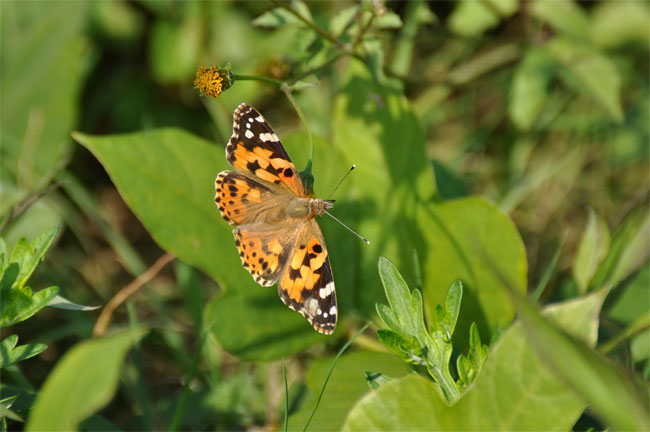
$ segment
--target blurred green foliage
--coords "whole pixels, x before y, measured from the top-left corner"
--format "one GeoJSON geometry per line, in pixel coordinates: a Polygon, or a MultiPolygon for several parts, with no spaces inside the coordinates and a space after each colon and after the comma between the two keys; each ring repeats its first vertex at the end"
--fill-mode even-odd
{"type": "Polygon", "coordinates": [[[601,2],[496,0],[444,2],[340,2],[258,1],[247,2],[105,1],[87,2],[0,1],[0,223],[2,267],[2,344],[1,429],[207,429],[278,428],[288,414],[290,429],[303,429],[335,353],[366,320],[375,323],[338,362],[310,427],[315,430],[366,429],[522,429],[645,428],[642,408],[650,375],[649,216],[650,16],[647,1],[601,2]],[[302,317],[283,306],[274,289],[258,287],[239,263],[231,232],[213,204],[213,178],[227,166],[222,150],[231,133],[233,109],[242,101],[257,107],[271,123],[299,170],[307,165],[312,141],[316,196],[325,197],[353,162],[358,168],[336,193],[335,215],[372,241],[368,247],[330,220],[321,220],[335,277],[341,317],[334,336],[316,334],[302,317]],[[376,303],[387,303],[377,269],[378,256],[388,256],[406,286],[421,291],[426,331],[440,322],[435,305],[443,304],[451,283],[463,282],[462,298],[444,366],[464,384],[459,402],[449,407],[426,372],[395,357],[377,340],[376,303]],[[91,339],[97,314],[78,304],[105,304],[166,251],[178,258],[114,311],[108,336],[91,339]],[[240,79],[217,99],[202,99],[191,85],[198,66],[230,66],[236,75],[267,77],[283,85],[240,79]],[[491,345],[479,372],[465,366],[480,343],[491,345]],[[371,391],[364,378],[367,371],[382,377],[371,391]],[[289,394],[285,395],[280,358],[286,362],[289,394]],[[35,293],[23,285],[31,274],[30,286],[59,288],[35,293]],[[561,303],[544,307],[543,319],[529,304],[561,303]],[[568,378],[559,361],[581,373],[568,378]],[[307,131],[287,92],[305,115],[307,131]]]}

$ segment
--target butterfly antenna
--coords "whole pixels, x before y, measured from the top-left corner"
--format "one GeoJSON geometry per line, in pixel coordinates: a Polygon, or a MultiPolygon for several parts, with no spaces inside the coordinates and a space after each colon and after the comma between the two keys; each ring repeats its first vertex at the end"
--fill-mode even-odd
{"type": "Polygon", "coordinates": [[[325,200],[325,201],[329,201],[329,199],[336,191],[347,177],[356,167],[356,164],[353,164],[351,168],[349,170],[341,179],[337,185],[328,196],[325,200]]]}
{"type": "Polygon", "coordinates": [[[370,244],[370,241],[353,230],[337,218],[327,211],[323,211],[325,213],[344,227],[348,230],[366,243],[366,244],[370,244]]]}

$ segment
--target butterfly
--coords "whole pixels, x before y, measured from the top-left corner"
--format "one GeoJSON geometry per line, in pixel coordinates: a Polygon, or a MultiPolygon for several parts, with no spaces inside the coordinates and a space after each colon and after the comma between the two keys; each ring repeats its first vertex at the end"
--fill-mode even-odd
{"type": "Polygon", "coordinates": [[[268,286],[278,283],[279,296],[287,306],[303,315],[316,331],[325,334],[334,333],[338,315],[335,288],[331,266],[323,235],[315,219],[334,205],[330,202],[315,198],[306,186],[277,136],[261,114],[248,104],[242,103],[233,113],[233,133],[226,147],[226,160],[237,171],[221,171],[215,181],[216,194],[215,201],[223,218],[232,226],[236,244],[243,265],[259,285],[268,286]]]}

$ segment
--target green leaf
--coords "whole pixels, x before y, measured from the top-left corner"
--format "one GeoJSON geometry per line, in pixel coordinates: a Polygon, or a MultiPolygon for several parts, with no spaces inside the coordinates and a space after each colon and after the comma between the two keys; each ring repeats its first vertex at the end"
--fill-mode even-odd
{"type": "Polygon", "coordinates": [[[33,294],[28,286],[21,290],[13,290],[3,294],[3,298],[0,304],[0,329],[25,320],[29,318],[45,307],[55,298],[59,291],[59,287],[50,287],[39,291],[33,294]]]}
{"type": "Polygon", "coordinates": [[[524,245],[512,221],[491,204],[480,198],[470,197],[462,199],[430,204],[420,209],[417,216],[417,226],[422,227],[419,251],[427,251],[426,255],[420,254],[424,281],[423,296],[427,303],[426,311],[428,322],[432,322],[436,304],[444,304],[446,296],[445,288],[460,279],[463,285],[463,302],[457,322],[457,328],[453,335],[455,348],[464,351],[468,345],[467,340],[471,323],[475,321],[480,332],[489,338],[495,328],[506,328],[514,317],[514,310],[507,294],[503,289],[502,274],[521,294],[527,290],[527,263],[524,245]]]}
{"type": "Polygon", "coordinates": [[[87,24],[88,3],[3,1],[0,28],[0,50],[2,57],[0,64],[0,91],[3,107],[0,120],[0,139],[2,143],[0,162],[0,178],[10,184],[21,186],[23,194],[47,183],[69,156],[72,148],[69,133],[76,120],[77,104],[87,67],[88,47],[84,34],[87,24]]]}
{"type": "Polygon", "coordinates": [[[223,246],[233,243],[231,230],[221,218],[214,202],[214,181],[219,171],[229,168],[223,155],[223,150],[194,135],[175,129],[163,129],[122,135],[96,136],[74,133],[73,137],[92,152],[104,166],[125,202],[145,226],[159,245],[184,261],[201,269],[217,281],[229,286],[241,282],[235,270],[241,267],[240,260],[234,250],[223,246]]]}
{"type": "Polygon", "coordinates": [[[484,1],[462,0],[457,5],[448,20],[448,25],[451,31],[459,35],[468,37],[480,35],[487,30],[496,26],[500,21],[501,17],[507,17],[513,14],[518,8],[518,2],[514,0],[491,0],[490,2],[484,1]]]}
{"type": "Polygon", "coordinates": [[[27,431],[64,430],[78,429],[79,423],[108,403],[116,391],[123,360],[130,347],[145,334],[144,330],[128,330],[109,336],[80,343],[67,352],[47,378],[40,391],[25,428],[27,431]]]}
{"type": "Polygon", "coordinates": [[[422,351],[422,346],[416,337],[392,330],[378,329],[377,334],[378,340],[383,344],[402,360],[408,363],[422,366],[426,366],[426,360],[422,351]]]}
{"type": "Polygon", "coordinates": [[[397,29],[402,27],[402,21],[399,15],[391,11],[388,11],[383,14],[375,17],[372,23],[374,27],[382,29],[397,29]]]}
{"type": "Polygon", "coordinates": [[[463,287],[461,282],[458,280],[452,283],[447,293],[445,304],[445,319],[440,323],[443,331],[448,335],[453,335],[458,318],[461,307],[461,302],[463,295],[463,287]]]}
{"type": "Polygon", "coordinates": [[[278,7],[264,13],[251,22],[255,26],[273,28],[291,24],[292,25],[306,26],[304,22],[303,22],[284,8],[278,7]]]}
{"type": "Polygon", "coordinates": [[[47,345],[38,343],[33,343],[25,345],[16,346],[18,339],[18,335],[10,335],[1,342],[0,347],[0,368],[6,367],[23,360],[36,356],[47,349],[47,345]]]}
{"type": "Polygon", "coordinates": [[[509,116],[519,129],[528,130],[533,126],[548,96],[549,86],[553,74],[554,66],[552,59],[544,49],[532,48],[526,52],[525,57],[517,67],[513,79],[508,110],[509,116]]]}
{"type": "MultiPolygon", "coordinates": [[[[188,16],[180,23],[164,20],[155,20],[150,36],[151,44],[150,51],[152,72],[157,81],[164,84],[188,80],[195,74],[203,33],[200,17],[188,16]]],[[[194,5],[200,6],[195,2],[194,5]]]]}
{"type": "MultiPolygon", "coordinates": [[[[411,376],[401,379],[394,379],[367,395],[354,406],[345,421],[342,430],[517,430],[569,430],[584,410],[584,402],[560,379],[555,376],[551,368],[534,353],[533,345],[521,324],[517,323],[504,332],[487,359],[474,384],[455,405],[450,406],[442,399],[433,383],[418,376],[411,376]]],[[[588,340],[591,347],[595,343],[599,309],[602,302],[602,293],[549,308],[544,314],[576,336],[588,340]]]]}
{"type": "MultiPolygon", "coordinates": [[[[526,300],[518,303],[518,311],[527,335],[531,340],[533,348],[552,370],[557,377],[567,383],[580,397],[589,402],[595,415],[615,429],[622,430],[650,430],[650,411],[649,388],[646,384],[642,387],[623,371],[600,354],[587,346],[580,340],[575,339],[581,337],[568,330],[569,335],[561,331],[542,317],[526,300]]],[[[593,296],[603,301],[609,289],[597,291],[593,296]]],[[[594,315],[598,316],[598,311],[594,311],[594,315]]]]}
{"type": "Polygon", "coordinates": [[[378,265],[380,277],[386,293],[387,298],[391,308],[399,323],[401,330],[411,336],[419,336],[422,329],[418,324],[422,319],[422,315],[417,316],[417,312],[413,309],[411,293],[406,283],[397,269],[392,262],[384,257],[380,257],[378,265]]]}
{"type": "Polygon", "coordinates": [[[623,223],[618,226],[613,233],[608,255],[599,268],[592,281],[592,287],[597,288],[606,284],[610,284],[615,287],[647,261],[650,254],[650,245],[647,240],[650,236],[650,211],[647,206],[643,205],[628,214],[623,223]]]}
{"type": "Polygon", "coordinates": [[[53,226],[42,233],[29,244],[26,239],[21,239],[13,250],[10,263],[16,263],[19,267],[19,272],[16,279],[14,287],[18,288],[22,288],[31,275],[43,258],[45,253],[52,243],[58,231],[58,226],[53,226]]]}
{"type": "Polygon", "coordinates": [[[342,9],[336,13],[330,21],[329,25],[330,33],[336,37],[342,34],[351,22],[356,15],[359,10],[359,5],[354,5],[342,9]]]}
{"type": "Polygon", "coordinates": [[[556,31],[574,37],[584,39],[588,38],[588,30],[589,22],[583,10],[572,0],[554,0],[552,3],[544,0],[535,0],[530,7],[531,14],[535,17],[550,25],[556,31]]]}
{"type": "Polygon", "coordinates": [[[391,380],[392,378],[388,376],[381,373],[378,373],[366,371],[365,373],[368,386],[372,391],[378,388],[382,385],[391,380]]]}
{"type": "Polygon", "coordinates": [[[383,71],[384,63],[384,50],[381,43],[381,40],[374,36],[366,36],[363,41],[364,55],[364,60],[376,83],[380,83],[383,84],[385,80],[385,76],[383,71]]]}
{"type": "Polygon", "coordinates": [[[10,262],[0,277],[0,294],[2,298],[0,305],[0,328],[15,324],[31,317],[50,302],[58,293],[59,287],[50,287],[33,294],[31,289],[24,285],[43,258],[45,253],[53,241],[58,231],[58,227],[54,226],[42,233],[30,243],[24,238],[20,239],[12,252],[10,262]]]}
{"type": "Polygon", "coordinates": [[[390,329],[394,331],[399,331],[400,327],[399,321],[397,317],[393,311],[387,306],[383,304],[377,303],[376,306],[376,310],[378,315],[382,320],[386,326],[390,329]]]}
{"type": "Polygon", "coordinates": [[[359,220],[351,225],[371,241],[371,245],[362,245],[358,250],[361,262],[354,272],[355,283],[349,287],[350,301],[358,308],[370,314],[374,313],[376,303],[382,301],[384,295],[377,271],[377,256],[387,256],[399,268],[406,281],[414,281],[413,251],[416,247],[416,238],[424,228],[413,223],[418,202],[432,199],[434,192],[433,174],[426,155],[424,138],[419,121],[396,84],[391,81],[390,86],[378,86],[366,68],[359,62],[350,63],[347,76],[343,78],[342,91],[335,99],[332,123],[337,126],[333,129],[332,145],[346,157],[339,165],[348,166],[357,163],[355,174],[346,181],[355,194],[348,197],[348,201],[357,205],[355,216],[359,220]]]}
{"type": "Polygon", "coordinates": [[[603,218],[596,215],[593,209],[589,208],[588,221],[584,232],[581,238],[573,267],[573,275],[581,294],[586,292],[590,281],[596,272],[598,266],[605,258],[609,250],[610,238],[609,229],[606,222],[603,218]]]}
{"type": "Polygon", "coordinates": [[[607,316],[622,323],[629,324],[639,317],[650,310],[650,304],[648,301],[648,288],[650,285],[650,261],[647,261],[633,278],[622,288],[623,292],[617,297],[607,309],[607,316]]]}
{"type": "MultiPolygon", "coordinates": [[[[362,396],[370,392],[365,376],[367,370],[372,369],[380,373],[396,378],[403,377],[407,371],[407,365],[393,355],[368,352],[364,351],[345,355],[340,358],[335,368],[321,401],[319,408],[311,422],[309,430],[320,431],[336,431],[340,430],[347,413],[362,396]]],[[[307,384],[311,394],[315,398],[319,391],[331,365],[332,357],[312,363],[307,376],[307,384]]],[[[289,430],[302,430],[314,406],[314,402],[307,402],[301,409],[289,417],[289,430]]]]}
{"type": "Polygon", "coordinates": [[[607,1],[594,5],[590,22],[590,36],[592,41],[602,47],[607,48],[616,48],[629,43],[635,43],[647,50],[650,46],[650,13],[647,3],[631,1],[621,2],[613,2],[607,1]]]}
{"type": "Polygon", "coordinates": [[[557,37],[549,45],[549,51],[556,60],[564,66],[560,71],[560,78],[575,91],[591,98],[599,103],[612,120],[622,123],[624,116],[620,99],[621,83],[621,78],[615,63],[607,57],[599,53],[589,46],[576,43],[570,39],[557,37]]]}

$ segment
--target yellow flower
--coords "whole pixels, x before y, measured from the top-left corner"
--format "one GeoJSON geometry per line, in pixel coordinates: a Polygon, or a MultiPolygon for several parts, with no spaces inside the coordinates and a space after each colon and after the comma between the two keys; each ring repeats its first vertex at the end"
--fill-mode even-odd
{"type": "Polygon", "coordinates": [[[199,67],[194,82],[195,87],[204,95],[216,98],[225,90],[229,88],[232,84],[232,73],[224,68],[218,68],[214,66],[209,68],[199,67]]]}

